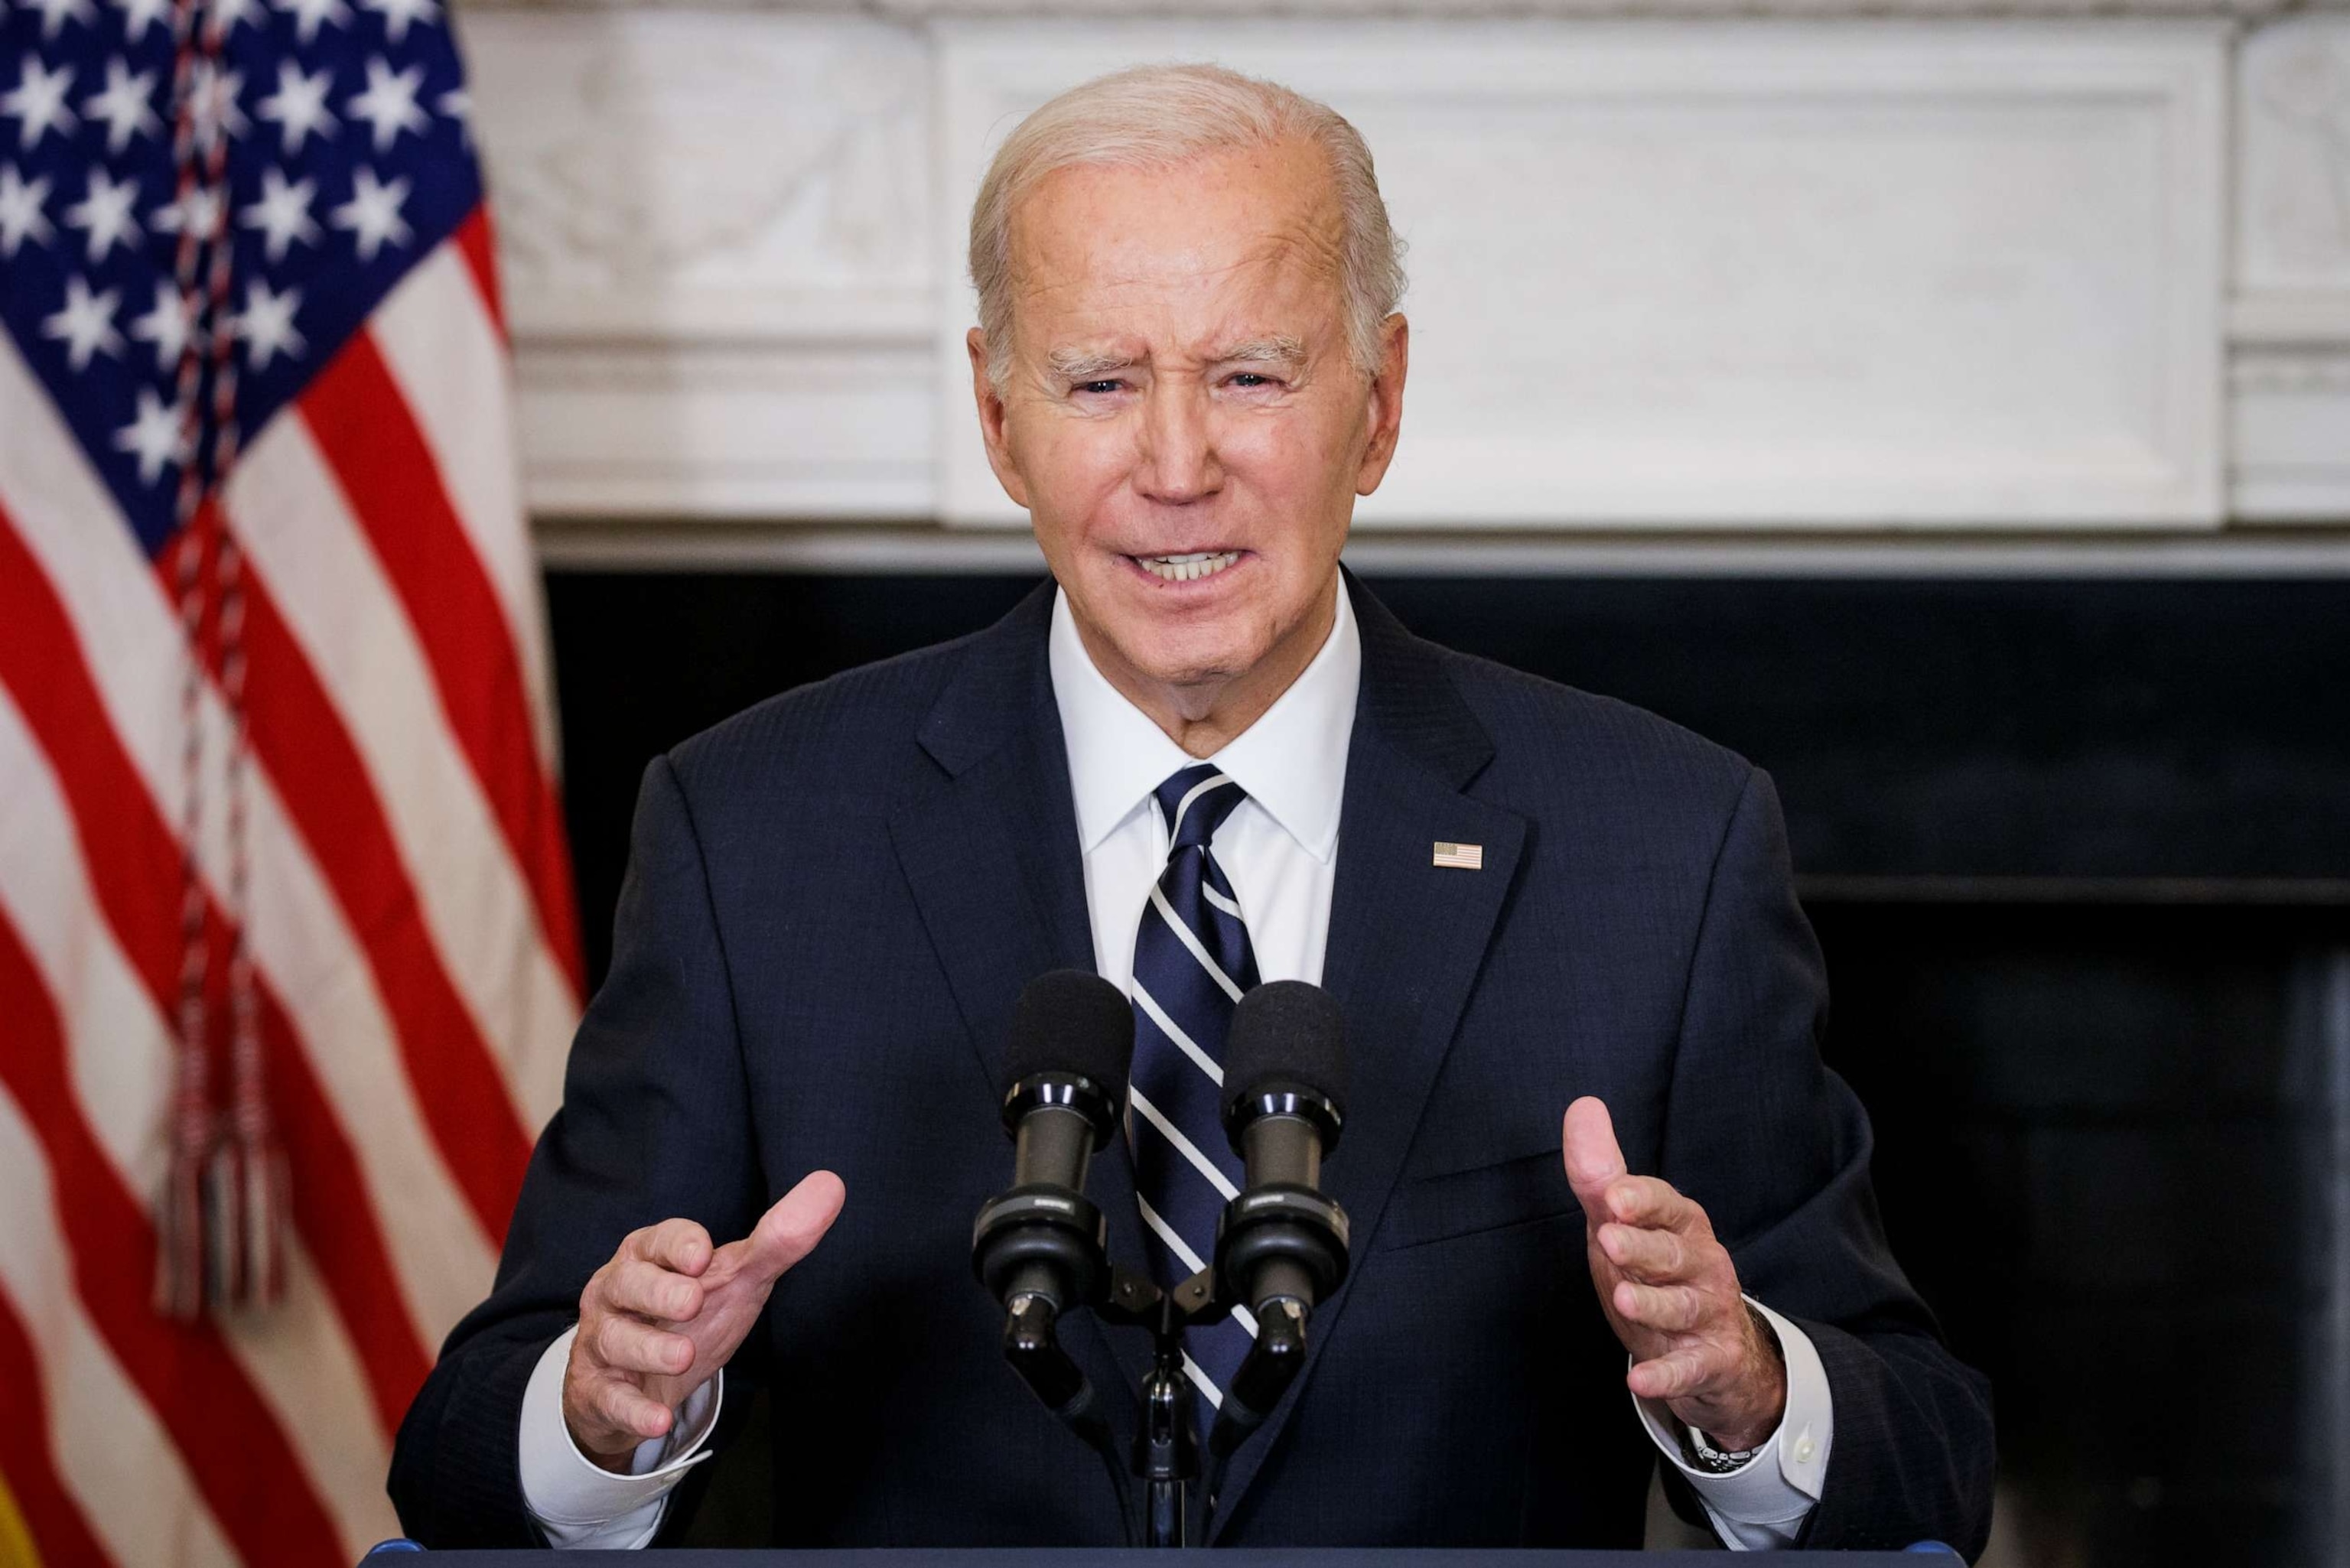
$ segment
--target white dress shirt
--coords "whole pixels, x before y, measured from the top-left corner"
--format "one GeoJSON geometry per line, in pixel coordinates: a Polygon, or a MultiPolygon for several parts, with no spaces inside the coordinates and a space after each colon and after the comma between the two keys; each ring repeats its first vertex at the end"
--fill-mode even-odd
{"type": "MultiPolygon", "coordinates": [[[[1213,836],[1213,852],[1240,901],[1261,979],[1320,981],[1326,946],[1346,771],[1361,672],[1360,636],[1342,585],[1332,633],[1304,672],[1253,724],[1209,760],[1247,792],[1213,836]]],[[[1130,987],[1135,940],[1149,893],[1165,867],[1167,829],[1149,802],[1159,784],[1195,762],[1109,683],[1087,656],[1065,597],[1055,597],[1048,647],[1049,667],[1065,739],[1097,971],[1123,991],[1130,987]]],[[[657,1530],[668,1490],[708,1451],[702,1447],[716,1419],[723,1373],[682,1407],[671,1436],[639,1446],[630,1476],[615,1476],[590,1464],[571,1442],[560,1411],[561,1379],[571,1335],[566,1334],[543,1355],[525,1396],[521,1437],[523,1492],[529,1508],[555,1546],[643,1546],[657,1530]]],[[[1756,1303],[1778,1334],[1788,1368],[1787,1407],[1781,1428],[1766,1443],[1776,1463],[1759,1458],[1727,1476],[1700,1471],[1684,1459],[1679,1425],[1661,1404],[1634,1399],[1642,1423],[1665,1458],[1690,1480],[1723,1541],[1733,1548],[1765,1549],[1791,1542],[1822,1491],[1833,1423],[1829,1390],[1815,1348],[1798,1327],[1756,1303]]]]}

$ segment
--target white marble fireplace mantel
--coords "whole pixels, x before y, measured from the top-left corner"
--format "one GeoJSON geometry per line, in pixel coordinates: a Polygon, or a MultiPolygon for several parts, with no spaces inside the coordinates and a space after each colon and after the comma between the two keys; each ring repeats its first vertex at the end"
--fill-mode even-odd
{"type": "Polygon", "coordinates": [[[1938,0],[1670,0],[1631,17],[1596,0],[1294,2],[1277,16],[1226,0],[1162,5],[889,0],[847,11],[780,4],[476,4],[462,12],[515,331],[529,498],[558,557],[788,558],[980,561],[1017,559],[1019,521],[979,459],[959,337],[972,316],[959,256],[970,192],[996,138],[1059,87],[1131,60],[1213,57],[1326,97],[1364,128],[1409,254],[1415,362],[1405,445],[1358,537],[1399,551],[1719,545],[1737,554],[1831,543],[1960,553],[1970,541],[2098,550],[2350,549],[2350,13],[2243,0],[2117,7],[2043,0],[1962,7],[1938,0]]]}

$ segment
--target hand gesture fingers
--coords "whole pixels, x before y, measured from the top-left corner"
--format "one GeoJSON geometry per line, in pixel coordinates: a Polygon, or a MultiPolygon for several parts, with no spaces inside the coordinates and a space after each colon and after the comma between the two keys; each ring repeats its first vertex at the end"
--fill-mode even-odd
{"type": "Polygon", "coordinates": [[[651,1320],[689,1321],[699,1312],[705,1290],[703,1282],[637,1257],[623,1256],[615,1260],[605,1283],[604,1302],[608,1307],[651,1320]]]}
{"type": "Polygon", "coordinates": [[[716,1248],[702,1225],[676,1218],[630,1233],[582,1293],[578,1328],[565,1373],[563,1401],[566,1421],[581,1450],[615,1469],[640,1441],[669,1431],[676,1407],[727,1362],[754,1326],[777,1279],[811,1252],[842,1209],[846,1190],[837,1175],[820,1170],[805,1179],[767,1210],[746,1238],[716,1248]]]}
{"type": "Polygon", "coordinates": [[[1567,1178],[1592,1226],[1605,1223],[1615,1218],[1606,1198],[1609,1188],[1627,1173],[1606,1105],[1592,1096],[1576,1099],[1566,1110],[1563,1131],[1563,1149],[1567,1178]]]}
{"type": "Polygon", "coordinates": [[[1694,1237],[1711,1237],[1711,1228],[1700,1207],[1665,1181],[1650,1177],[1623,1176],[1607,1184],[1599,1199],[1606,1221],[1694,1237]]]}
{"type": "Polygon", "coordinates": [[[1630,1224],[1612,1222],[1600,1226],[1592,1238],[1607,1259],[1624,1276],[1650,1284],[1672,1283],[1691,1278],[1697,1260],[1696,1251],[1673,1231],[1645,1229],[1630,1224]]]}
{"type": "Polygon", "coordinates": [[[707,1267],[712,1253],[712,1243],[705,1228],[686,1219],[671,1219],[634,1232],[625,1240],[619,1255],[643,1260],[663,1270],[691,1277],[697,1276],[707,1267]]]}
{"type": "Polygon", "coordinates": [[[630,1452],[639,1441],[665,1435],[675,1418],[670,1408],[647,1396],[630,1385],[617,1378],[607,1378],[595,1385],[587,1401],[590,1408],[613,1430],[629,1433],[633,1438],[621,1452],[630,1452]]]}
{"type": "Polygon", "coordinates": [[[1717,1346],[1698,1343],[1634,1365],[1627,1376],[1627,1384],[1639,1397],[1669,1401],[1684,1398],[1709,1386],[1726,1367],[1726,1359],[1717,1346]]]}
{"type": "Polygon", "coordinates": [[[1627,1382],[1639,1397],[1666,1399],[1682,1420],[1728,1438],[1766,1433],[1776,1424],[1784,1401],[1784,1372],[1774,1345],[1746,1307],[1733,1263],[1701,1206],[1660,1179],[1629,1173],[1608,1112],[1602,1102],[1586,1096],[1567,1107],[1561,1143],[1566,1175],[1585,1213],[1587,1259],[1599,1303],[1616,1334],[1635,1360],[1627,1382]]]}
{"type": "Polygon", "coordinates": [[[713,1287],[724,1281],[740,1280],[764,1291],[812,1251],[837,1218],[845,1201],[845,1185],[830,1171],[817,1171],[804,1179],[765,1212],[748,1236],[720,1250],[712,1269],[723,1278],[708,1282],[713,1287]]]}
{"type": "Polygon", "coordinates": [[[686,1371],[693,1362],[694,1345],[685,1336],[657,1328],[624,1313],[608,1312],[598,1316],[591,1330],[584,1319],[580,1334],[588,1341],[587,1353],[602,1368],[626,1374],[676,1375],[686,1371]]]}
{"type": "Polygon", "coordinates": [[[1609,1299],[1617,1317],[1668,1336],[1690,1334],[1704,1325],[1711,1305],[1700,1291],[1685,1285],[1658,1287],[1626,1279],[1616,1282],[1609,1299]]]}

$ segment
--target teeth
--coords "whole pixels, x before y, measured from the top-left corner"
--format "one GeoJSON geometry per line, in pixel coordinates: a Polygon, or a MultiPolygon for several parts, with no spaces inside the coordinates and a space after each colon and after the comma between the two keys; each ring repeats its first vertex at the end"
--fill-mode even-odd
{"type": "Polygon", "coordinates": [[[1164,580],[1181,582],[1205,577],[1223,569],[1238,560],[1240,551],[1207,552],[1137,557],[1146,569],[1164,580]]]}

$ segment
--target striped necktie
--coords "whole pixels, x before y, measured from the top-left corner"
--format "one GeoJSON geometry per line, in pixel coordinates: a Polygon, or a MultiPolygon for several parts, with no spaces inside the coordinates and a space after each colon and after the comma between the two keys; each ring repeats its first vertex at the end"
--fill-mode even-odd
{"type": "MultiPolygon", "coordinates": [[[[1180,769],[1156,790],[1154,802],[1169,831],[1169,857],[1140,919],[1134,957],[1131,997],[1137,1019],[1128,1119],[1146,1242],[1157,1283],[1170,1288],[1202,1267],[1212,1255],[1218,1219],[1242,1181],[1242,1164],[1231,1152],[1221,1123],[1222,1060],[1236,1002],[1260,978],[1235,893],[1209,847],[1218,827],[1246,795],[1242,787],[1210,763],[1180,769]]],[[[1253,1325],[1243,1309],[1223,1323],[1186,1330],[1186,1370],[1202,1395],[1202,1419],[1208,1419],[1250,1346],[1253,1325]]]]}

